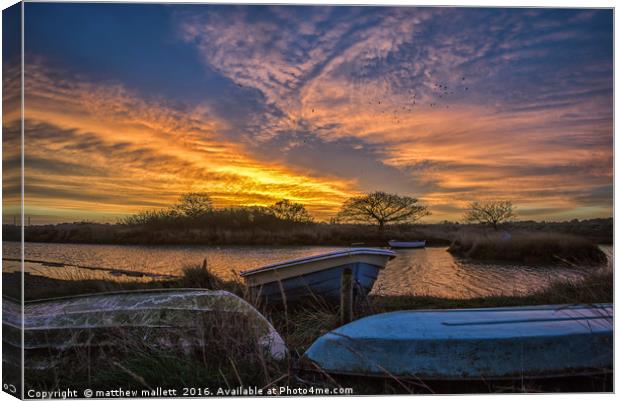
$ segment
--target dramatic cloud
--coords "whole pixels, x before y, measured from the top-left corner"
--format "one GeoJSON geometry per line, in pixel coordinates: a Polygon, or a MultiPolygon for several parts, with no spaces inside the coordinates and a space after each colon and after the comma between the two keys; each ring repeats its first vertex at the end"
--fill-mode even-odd
{"type": "MultiPolygon", "coordinates": [[[[86,5],[29,5],[28,17],[37,19],[28,35],[26,81],[27,198],[31,214],[72,218],[111,219],[140,209],[165,206],[185,191],[208,191],[218,206],[268,204],[285,197],[304,203],[321,219],[332,216],[346,197],[363,191],[382,190],[420,197],[434,213],[428,220],[460,219],[464,205],[473,200],[512,199],[524,217],[546,220],[611,216],[613,159],[612,150],[612,14],[610,10],[439,8],[144,5],[118,15],[99,15],[86,5]],[[119,29],[102,31],[96,27],[112,24],[119,29]],[[66,33],[79,28],[84,40],[66,33]],[[139,29],[132,26],[134,18],[140,18],[139,29]]],[[[17,113],[3,119],[4,128],[17,133],[17,113]]],[[[18,177],[5,177],[5,188],[15,187],[18,177]]],[[[13,154],[6,163],[18,163],[13,154]]]]}
{"type": "MultiPolygon", "coordinates": [[[[309,10],[301,8],[267,8],[256,14],[245,8],[208,12],[183,19],[180,25],[185,39],[196,44],[206,64],[240,85],[258,90],[275,110],[268,119],[261,115],[264,124],[247,130],[250,136],[261,141],[282,143],[285,153],[297,147],[312,148],[299,139],[313,136],[332,147],[335,142],[357,140],[348,152],[361,153],[370,148],[380,164],[397,168],[392,180],[406,183],[405,173],[414,186],[403,185],[399,191],[416,195],[437,207],[463,206],[473,199],[512,199],[524,209],[540,209],[542,217],[552,207],[558,218],[581,214],[580,209],[600,215],[610,214],[611,200],[587,195],[612,183],[612,70],[610,57],[579,58],[578,45],[589,55],[610,55],[611,48],[592,43],[600,39],[610,45],[610,34],[583,23],[604,15],[587,11],[422,9],[410,8],[362,10],[350,9],[350,18],[339,19],[343,15],[332,8],[319,8],[310,20],[297,18],[309,10]]],[[[366,183],[366,189],[388,186],[389,182],[366,183]]]]}

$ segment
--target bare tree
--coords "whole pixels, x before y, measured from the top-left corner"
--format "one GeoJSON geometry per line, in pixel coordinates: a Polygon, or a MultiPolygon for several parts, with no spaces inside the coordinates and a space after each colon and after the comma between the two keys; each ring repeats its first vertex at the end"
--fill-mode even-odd
{"type": "Polygon", "coordinates": [[[392,194],[378,191],[361,196],[349,198],[343,205],[337,217],[337,221],[346,221],[360,223],[376,223],[382,230],[386,224],[393,223],[413,223],[425,216],[430,215],[427,207],[418,204],[418,199],[411,197],[392,194]]]}
{"type": "Polygon", "coordinates": [[[202,192],[195,192],[193,193],[188,193],[181,196],[177,204],[172,207],[172,210],[186,217],[198,217],[204,215],[213,210],[212,203],[209,194],[202,192]]]}
{"type": "Polygon", "coordinates": [[[304,223],[308,223],[313,221],[312,217],[303,204],[292,202],[288,199],[284,199],[277,202],[269,208],[274,214],[279,219],[293,222],[304,223]]]}
{"type": "Polygon", "coordinates": [[[489,224],[496,230],[498,229],[499,225],[513,220],[516,215],[511,201],[489,201],[487,202],[473,202],[469,204],[469,208],[465,215],[465,220],[471,222],[485,224],[489,224]]]}

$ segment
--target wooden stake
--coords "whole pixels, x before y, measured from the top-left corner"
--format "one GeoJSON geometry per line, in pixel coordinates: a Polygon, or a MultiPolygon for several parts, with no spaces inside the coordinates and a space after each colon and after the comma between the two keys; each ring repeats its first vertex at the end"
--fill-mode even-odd
{"type": "Polygon", "coordinates": [[[352,274],[352,270],[349,268],[345,268],[342,273],[341,278],[341,288],[340,311],[340,316],[341,324],[346,324],[352,321],[353,317],[353,295],[352,274]]]}

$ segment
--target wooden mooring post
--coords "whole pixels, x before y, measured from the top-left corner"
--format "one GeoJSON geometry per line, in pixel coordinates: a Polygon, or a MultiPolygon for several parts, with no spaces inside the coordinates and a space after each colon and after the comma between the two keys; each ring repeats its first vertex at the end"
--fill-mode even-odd
{"type": "Polygon", "coordinates": [[[346,324],[352,321],[353,317],[353,283],[352,270],[349,268],[344,268],[341,277],[340,311],[340,318],[341,324],[346,324]]]}

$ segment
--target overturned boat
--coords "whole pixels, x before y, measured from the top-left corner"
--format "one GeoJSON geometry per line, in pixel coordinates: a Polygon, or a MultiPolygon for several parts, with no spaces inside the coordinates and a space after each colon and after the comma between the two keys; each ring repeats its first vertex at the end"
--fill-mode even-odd
{"type": "Polygon", "coordinates": [[[244,278],[247,285],[254,291],[255,295],[270,303],[280,303],[284,301],[298,301],[302,299],[311,299],[336,300],[340,298],[341,280],[344,269],[350,269],[352,277],[354,292],[358,295],[367,295],[372,288],[381,269],[385,268],[388,261],[397,255],[393,252],[385,249],[365,248],[353,248],[344,250],[282,262],[243,272],[239,274],[244,278]]]}
{"type": "Polygon", "coordinates": [[[477,309],[402,311],[380,314],[361,319],[341,327],[317,339],[305,353],[304,360],[308,366],[317,366],[323,371],[339,374],[392,377],[408,377],[427,380],[475,380],[541,378],[609,373],[613,364],[613,304],[596,305],[558,305],[477,309]]]}
{"type": "Polygon", "coordinates": [[[20,303],[4,297],[3,302],[3,340],[5,361],[19,365],[22,344],[21,331],[23,322],[24,333],[23,344],[27,368],[48,368],[64,358],[83,354],[79,350],[108,347],[117,350],[137,344],[186,353],[196,349],[208,350],[209,344],[222,341],[222,336],[236,335],[256,344],[268,355],[275,359],[283,359],[286,353],[285,343],[275,329],[254,307],[235,295],[225,291],[216,291],[201,289],[166,289],[102,293],[25,302],[22,316],[20,303]]]}

